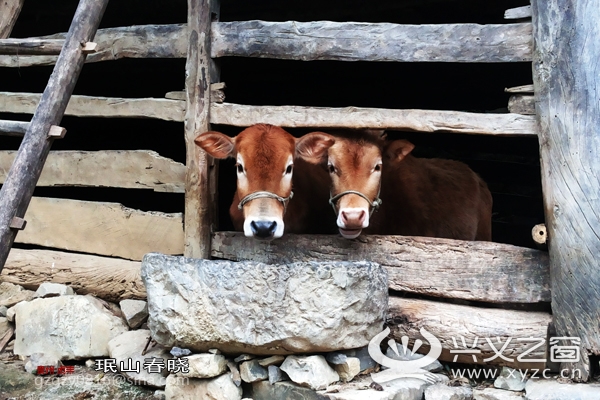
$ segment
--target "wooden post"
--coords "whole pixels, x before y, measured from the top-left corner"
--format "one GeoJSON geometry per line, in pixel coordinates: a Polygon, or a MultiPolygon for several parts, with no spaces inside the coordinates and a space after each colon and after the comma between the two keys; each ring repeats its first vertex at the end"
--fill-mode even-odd
{"type": "Polygon", "coordinates": [[[2,0],[2,11],[0,14],[0,39],[4,39],[9,37],[19,15],[24,2],[24,0],[2,0]]]}
{"type": "Polygon", "coordinates": [[[9,227],[14,217],[23,218],[29,204],[38,179],[54,139],[47,136],[52,125],[59,125],[85,60],[85,55],[82,51],[81,43],[89,42],[93,39],[107,4],[109,0],[81,0],[76,11],[61,53],[34,115],[22,141],[14,162],[0,191],[0,272],[5,263],[15,238],[17,231],[9,227]]]}
{"type": "MultiPolygon", "coordinates": [[[[598,61],[600,57],[600,0],[532,0],[532,9],[534,40],[534,85],[538,120],[542,178],[545,206],[545,219],[548,232],[553,316],[558,336],[581,338],[581,359],[576,362],[562,362],[562,368],[570,369],[575,380],[587,381],[591,377],[589,355],[600,355],[600,264],[598,258],[600,251],[600,181],[597,174],[600,169],[600,117],[598,61]]],[[[572,345],[566,341],[559,345],[572,345]]]]}
{"type": "Polygon", "coordinates": [[[215,204],[214,200],[216,185],[216,172],[215,161],[195,145],[194,140],[197,135],[210,129],[209,119],[210,101],[210,85],[216,70],[210,56],[210,31],[212,16],[212,12],[218,4],[215,0],[188,0],[188,21],[189,43],[186,67],[186,99],[187,103],[185,119],[186,161],[185,217],[184,221],[185,239],[184,255],[188,257],[201,258],[210,258],[210,245],[211,235],[215,222],[215,204]]]}

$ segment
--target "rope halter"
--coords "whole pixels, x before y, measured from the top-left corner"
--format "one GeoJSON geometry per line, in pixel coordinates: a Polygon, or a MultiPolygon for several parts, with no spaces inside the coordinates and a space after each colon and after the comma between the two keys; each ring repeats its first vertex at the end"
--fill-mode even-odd
{"type": "Polygon", "coordinates": [[[372,202],[368,197],[362,193],[357,191],[351,190],[345,191],[338,194],[334,196],[332,196],[330,191],[330,197],[329,202],[333,209],[335,214],[338,215],[338,211],[336,205],[336,201],[342,197],[349,194],[354,194],[359,196],[366,200],[369,204],[370,208],[369,216],[372,216],[373,212],[378,210],[382,203],[382,201],[379,197],[381,188],[380,186],[376,197],[372,202]]]}
{"type": "Polygon", "coordinates": [[[284,215],[285,213],[289,202],[293,197],[293,192],[290,192],[289,196],[284,198],[274,193],[266,191],[258,191],[248,195],[241,199],[238,205],[238,210],[242,210],[244,205],[249,202],[256,199],[261,198],[269,198],[274,199],[282,203],[284,210],[284,215]]]}

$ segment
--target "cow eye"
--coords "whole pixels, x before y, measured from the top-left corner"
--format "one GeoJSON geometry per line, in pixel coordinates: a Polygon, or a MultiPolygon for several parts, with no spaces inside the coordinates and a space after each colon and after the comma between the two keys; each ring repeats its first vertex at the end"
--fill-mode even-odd
{"type": "Polygon", "coordinates": [[[289,174],[292,173],[293,168],[293,164],[289,164],[291,165],[288,165],[285,171],[285,174],[289,174]]]}
{"type": "Polygon", "coordinates": [[[329,172],[333,174],[334,172],[335,174],[336,168],[332,165],[334,164],[328,164],[328,168],[329,172]]]}
{"type": "Polygon", "coordinates": [[[236,164],[237,172],[241,174],[242,173],[244,172],[244,169],[242,165],[240,164],[236,164]]]}
{"type": "Polygon", "coordinates": [[[374,171],[381,171],[381,164],[377,164],[374,168],[374,171]]]}

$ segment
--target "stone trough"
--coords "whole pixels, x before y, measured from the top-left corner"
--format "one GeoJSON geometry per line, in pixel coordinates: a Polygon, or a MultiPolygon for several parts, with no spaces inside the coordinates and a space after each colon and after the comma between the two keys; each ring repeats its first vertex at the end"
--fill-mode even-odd
{"type": "Polygon", "coordinates": [[[388,304],[387,272],[379,264],[368,262],[304,262],[276,265],[253,262],[239,262],[191,259],[151,253],[145,256],[142,263],[142,278],[147,289],[149,317],[148,326],[155,341],[167,347],[177,346],[200,352],[216,348],[225,353],[282,354],[325,352],[368,346],[370,339],[382,331],[388,304]]]}

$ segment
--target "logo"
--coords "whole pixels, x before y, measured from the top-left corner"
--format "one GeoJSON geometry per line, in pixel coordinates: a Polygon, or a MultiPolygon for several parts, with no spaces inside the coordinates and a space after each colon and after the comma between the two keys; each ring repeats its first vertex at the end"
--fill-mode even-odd
{"type": "MultiPolygon", "coordinates": [[[[380,344],[390,332],[389,326],[384,331],[374,337],[370,342],[368,346],[368,350],[369,354],[373,360],[390,369],[380,372],[371,374],[373,381],[380,384],[395,379],[409,377],[420,379],[434,384],[438,380],[436,375],[422,369],[438,359],[442,351],[442,346],[439,340],[433,335],[423,328],[420,329],[421,335],[429,342],[430,350],[428,354],[420,358],[411,360],[396,360],[389,357],[382,353],[380,344]]],[[[405,355],[414,355],[424,342],[416,338],[412,351],[409,351],[408,346],[409,339],[406,335],[401,338],[401,346],[402,350],[405,355]]],[[[389,347],[398,354],[397,349],[398,347],[393,338],[388,341],[389,347]]]]}

